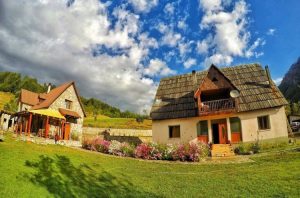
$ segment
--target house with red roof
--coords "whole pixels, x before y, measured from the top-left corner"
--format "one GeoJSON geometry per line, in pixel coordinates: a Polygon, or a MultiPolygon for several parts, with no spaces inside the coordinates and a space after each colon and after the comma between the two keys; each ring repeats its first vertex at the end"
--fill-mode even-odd
{"type": "Polygon", "coordinates": [[[51,90],[51,85],[48,86],[48,91],[45,93],[36,93],[23,89],[21,90],[18,105],[18,109],[16,126],[15,128],[16,132],[28,134],[33,133],[40,136],[47,137],[53,137],[56,135],[62,139],[69,140],[72,134],[76,134],[80,136],[82,132],[83,121],[86,116],[83,105],[80,99],[79,94],[74,81],[70,82],[67,82],[51,90]]]}

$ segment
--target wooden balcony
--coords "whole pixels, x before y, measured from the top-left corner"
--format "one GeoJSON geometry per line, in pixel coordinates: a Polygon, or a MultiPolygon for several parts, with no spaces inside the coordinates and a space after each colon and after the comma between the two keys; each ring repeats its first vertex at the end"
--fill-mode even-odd
{"type": "Polygon", "coordinates": [[[233,98],[227,98],[229,99],[224,99],[208,101],[202,102],[200,107],[199,108],[199,116],[209,115],[226,113],[230,113],[235,111],[236,110],[236,106],[235,99],[233,98]]]}

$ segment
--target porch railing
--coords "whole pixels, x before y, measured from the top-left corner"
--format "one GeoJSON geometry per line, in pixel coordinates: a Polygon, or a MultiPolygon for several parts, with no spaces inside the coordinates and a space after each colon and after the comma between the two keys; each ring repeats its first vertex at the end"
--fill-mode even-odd
{"type": "Polygon", "coordinates": [[[231,98],[227,99],[223,99],[210,101],[202,102],[200,107],[199,108],[199,113],[200,115],[207,114],[222,112],[231,111],[235,110],[236,105],[235,103],[235,99],[231,98]]]}

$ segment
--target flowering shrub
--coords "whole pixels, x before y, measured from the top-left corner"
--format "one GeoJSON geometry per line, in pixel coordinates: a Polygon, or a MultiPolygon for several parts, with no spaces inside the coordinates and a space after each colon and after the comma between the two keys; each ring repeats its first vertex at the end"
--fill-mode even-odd
{"type": "Polygon", "coordinates": [[[139,145],[138,145],[135,150],[135,157],[138,158],[146,159],[150,159],[151,155],[150,157],[150,153],[152,149],[148,144],[144,143],[143,143],[139,145]]]}
{"type": "Polygon", "coordinates": [[[175,144],[177,145],[171,144],[142,143],[135,147],[134,145],[126,143],[121,143],[115,140],[109,141],[103,140],[99,138],[92,139],[94,140],[88,139],[83,139],[82,144],[83,148],[92,150],[104,153],[108,153],[113,155],[133,157],[137,158],[155,160],[171,160],[190,161],[194,161],[192,162],[198,161],[202,158],[208,156],[210,150],[208,145],[204,143],[200,142],[195,143],[175,144]]]}
{"type": "Polygon", "coordinates": [[[134,145],[126,143],[122,143],[121,148],[120,147],[121,152],[123,155],[124,156],[130,157],[134,157],[135,152],[135,148],[134,145]]]}
{"type": "Polygon", "coordinates": [[[95,138],[92,142],[91,149],[92,150],[104,153],[108,153],[110,142],[99,138],[95,138]]]}
{"type": "Polygon", "coordinates": [[[121,149],[122,143],[119,142],[115,140],[112,140],[110,144],[108,149],[108,153],[109,153],[113,155],[123,156],[122,151],[121,153],[121,149]]]}
{"type": "Polygon", "coordinates": [[[91,150],[92,140],[90,139],[84,138],[82,141],[82,148],[89,150],[91,150]]]}

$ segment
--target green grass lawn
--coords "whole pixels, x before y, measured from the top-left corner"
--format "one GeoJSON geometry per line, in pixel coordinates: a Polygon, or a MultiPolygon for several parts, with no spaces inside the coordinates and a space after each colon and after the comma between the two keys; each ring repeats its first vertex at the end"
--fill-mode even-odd
{"type": "Polygon", "coordinates": [[[196,164],[164,163],[150,162],[125,158],[121,158],[85,151],[78,150],[56,145],[38,145],[14,140],[10,135],[6,135],[5,141],[0,143],[0,197],[300,197],[300,152],[292,151],[252,157],[255,162],[236,164],[196,164]]]}
{"type": "Polygon", "coordinates": [[[96,127],[103,128],[110,128],[129,129],[151,129],[152,125],[152,121],[150,120],[145,120],[141,123],[136,122],[136,119],[134,118],[113,118],[102,116],[97,118],[97,120],[94,120],[94,118],[90,116],[88,116],[88,117],[84,119],[84,126],[96,127]]]}
{"type": "Polygon", "coordinates": [[[11,93],[5,92],[1,92],[0,90],[0,110],[2,110],[5,104],[9,102],[10,100],[14,98],[14,95],[11,93]]]}

